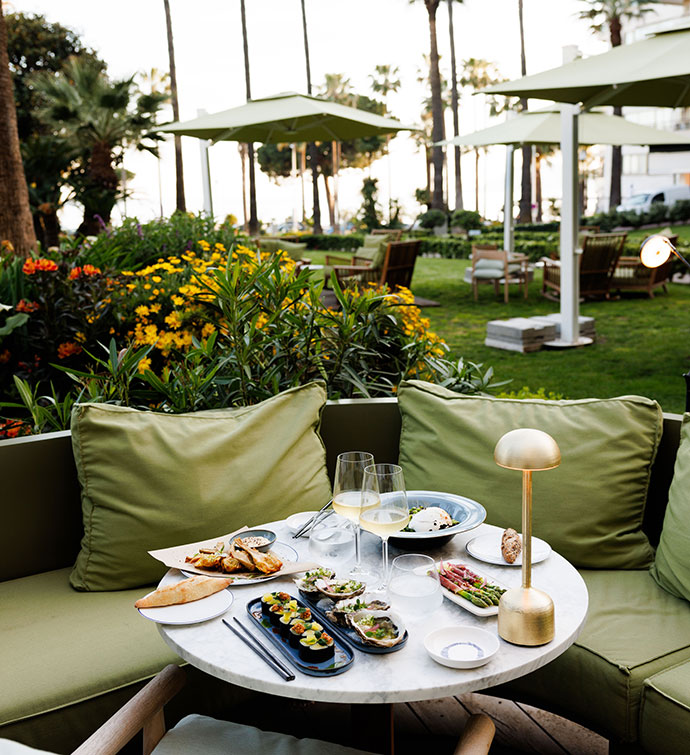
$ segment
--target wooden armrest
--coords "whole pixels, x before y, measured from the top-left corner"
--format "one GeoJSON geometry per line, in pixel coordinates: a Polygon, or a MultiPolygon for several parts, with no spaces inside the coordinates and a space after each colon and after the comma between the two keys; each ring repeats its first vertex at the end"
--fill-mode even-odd
{"type": "Polygon", "coordinates": [[[354,256],[352,259],[352,265],[356,265],[365,266],[370,268],[372,267],[371,260],[365,258],[354,256]]]}
{"type": "Polygon", "coordinates": [[[560,260],[556,259],[552,259],[547,257],[542,257],[540,261],[544,263],[546,265],[552,265],[560,267],[560,260]]]}
{"type": "Polygon", "coordinates": [[[367,265],[350,265],[346,266],[334,266],[334,270],[340,273],[353,273],[371,271],[373,268],[367,265]]]}
{"type": "Polygon", "coordinates": [[[347,265],[354,264],[354,257],[350,258],[337,257],[328,255],[326,255],[325,260],[325,265],[334,265],[343,264],[347,265]]]}
{"type": "Polygon", "coordinates": [[[173,698],[186,682],[186,676],[178,666],[171,664],[164,669],[107,721],[75,751],[73,755],[116,755],[143,727],[144,733],[143,754],[148,755],[154,749],[165,733],[165,724],[163,714],[163,706],[173,698]]]}
{"type": "Polygon", "coordinates": [[[628,265],[632,264],[637,265],[642,265],[641,259],[637,256],[622,256],[618,258],[617,264],[623,264],[628,265]]]}
{"type": "Polygon", "coordinates": [[[495,726],[491,719],[485,714],[474,714],[468,720],[454,751],[454,755],[488,755],[495,733],[495,726]]]}

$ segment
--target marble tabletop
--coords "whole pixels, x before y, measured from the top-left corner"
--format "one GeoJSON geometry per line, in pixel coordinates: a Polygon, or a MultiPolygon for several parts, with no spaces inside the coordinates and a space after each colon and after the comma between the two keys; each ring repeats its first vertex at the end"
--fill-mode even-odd
{"type": "MultiPolygon", "coordinates": [[[[295,681],[285,682],[251,652],[220,620],[234,615],[247,623],[246,603],[268,591],[283,590],[297,596],[297,590],[291,579],[278,579],[258,584],[233,587],[234,603],[225,615],[199,624],[185,626],[157,625],[165,643],[185,660],[207,673],[237,685],[257,691],[298,699],[342,703],[386,703],[419,701],[484,689],[524,675],[546,664],[564,652],[576,639],[586,619],[588,596],[584,582],[573,566],[554,551],[546,560],[533,566],[532,585],[550,594],[555,604],[555,637],[550,643],[537,647],[519,647],[500,640],[500,651],[484,666],[465,670],[448,668],[437,663],[427,654],[423,644],[424,637],[433,629],[454,625],[478,626],[497,634],[497,616],[479,618],[444,598],[442,606],[431,614],[416,620],[405,617],[410,639],[401,650],[391,654],[375,655],[355,651],[355,662],[347,672],[333,677],[310,677],[297,672],[295,681]]],[[[484,524],[469,532],[457,535],[444,547],[429,553],[436,559],[460,558],[471,568],[476,568],[507,586],[520,586],[521,568],[482,563],[472,558],[464,549],[469,539],[496,529],[484,524]]],[[[276,532],[279,540],[293,546],[304,561],[309,560],[308,538],[293,539],[283,521],[264,525],[276,532]]],[[[370,563],[380,563],[380,539],[363,531],[362,536],[362,558],[370,563]]],[[[391,546],[391,559],[400,552],[391,546]]]]}

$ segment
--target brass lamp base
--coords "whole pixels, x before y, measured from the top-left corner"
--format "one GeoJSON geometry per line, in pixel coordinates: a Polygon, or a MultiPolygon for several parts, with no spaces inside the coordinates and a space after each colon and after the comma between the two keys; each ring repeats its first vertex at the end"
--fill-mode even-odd
{"type": "Polygon", "coordinates": [[[529,646],[536,646],[546,644],[553,639],[555,630],[553,601],[546,593],[531,587],[510,588],[501,596],[498,613],[498,630],[499,636],[508,642],[518,645],[529,646]]]}

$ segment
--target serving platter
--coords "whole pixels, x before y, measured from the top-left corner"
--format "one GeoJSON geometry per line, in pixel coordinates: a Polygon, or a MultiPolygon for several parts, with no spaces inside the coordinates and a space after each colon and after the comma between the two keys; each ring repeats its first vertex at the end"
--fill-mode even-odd
{"type": "MultiPolygon", "coordinates": [[[[279,576],[284,576],[291,571],[284,568],[274,574],[264,574],[260,572],[252,573],[243,572],[237,576],[220,572],[198,569],[193,571],[182,568],[181,571],[188,576],[194,576],[200,574],[206,576],[232,579],[231,587],[264,582],[273,579],[279,576]]],[[[296,550],[292,546],[277,540],[269,551],[278,557],[284,564],[296,564],[298,561],[298,555],[296,550]]],[[[309,564],[307,564],[305,568],[309,568],[309,564]]]]}
{"type": "MultiPolygon", "coordinates": [[[[262,615],[261,596],[248,601],[247,611],[254,624],[258,627],[264,636],[278,649],[288,662],[301,672],[311,676],[325,677],[337,675],[343,673],[349,669],[354,661],[354,653],[349,644],[339,632],[330,628],[320,615],[316,614],[319,621],[333,638],[334,642],[334,657],[320,663],[310,664],[300,658],[299,650],[290,646],[288,640],[281,635],[278,629],[272,626],[269,620],[262,615]]],[[[297,600],[298,606],[306,606],[302,601],[297,600]]]]}
{"type": "MultiPolygon", "coordinates": [[[[477,616],[484,617],[490,617],[498,614],[498,606],[494,605],[487,607],[483,607],[477,606],[467,599],[454,593],[441,585],[441,590],[444,597],[469,612],[477,616]]],[[[469,567],[474,574],[487,581],[486,582],[504,589],[509,589],[506,585],[492,575],[469,566],[465,562],[460,559],[446,559],[436,563],[437,570],[442,565],[450,565],[455,564],[469,567]]]]}
{"type": "Polygon", "coordinates": [[[467,497],[438,491],[418,490],[409,490],[407,494],[408,508],[419,506],[440,508],[447,512],[451,518],[457,521],[455,525],[439,530],[428,532],[399,532],[390,537],[389,542],[396,547],[405,548],[434,547],[442,545],[450,541],[454,535],[472,530],[484,522],[486,515],[486,510],[480,503],[467,497]]]}
{"type": "MultiPolygon", "coordinates": [[[[504,566],[522,566],[522,551],[513,563],[506,562],[502,555],[501,546],[502,532],[493,531],[473,538],[466,543],[466,551],[475,559],[488,563],[504,566]]],[[[546,542],[533,536],[532,545],[531,564],[538,563],[548,558],[551,552],[551,546],[546,542]]]]}

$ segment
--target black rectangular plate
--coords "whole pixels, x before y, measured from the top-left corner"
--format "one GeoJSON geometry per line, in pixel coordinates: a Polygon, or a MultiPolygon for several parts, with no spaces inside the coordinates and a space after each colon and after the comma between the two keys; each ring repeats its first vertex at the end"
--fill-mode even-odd
{"type": "Polygon", "coordinates": [[[388,654],[400,650],[407,642],[409,635],[406,629],[400,642],[393,646],[389,647],[379,647],[366,644],[360,637],[354,629],[336,624],[326,617],[325,611],[329,611],[333,604],[332,599],[321,596],[313,598],[307,593],[300,589],[300,595],[304,597],[313,613],[328,630],[332,634],[339,634],[346,639],[353,647],[362,652],[370,654],[388,654]]]}
{"type": "MultiPolygon", "coordinates": [[[[292,648],[287,639],[281,636],[278,629],[274,628],[262,614],[261,603],[261,596],[250,601],[247,605],[247,610],[250,617],[263,633],[291,664],[301,672],[308,675],[320,677],[326,677],[340,674],[348,670],[354,661],[354,652],[348,643],[339,632],[330,630],[330,622],[324,622],[324,626],[332,636],[334,640],[334,658],[315,664],[308,664],[300,658],[298,649],[292,648]]],[[[305,606],[302,601],[297,600],[298,605],[305,606]]],[[[319,615],[319,619],[323,618],[319,615]]]]}

